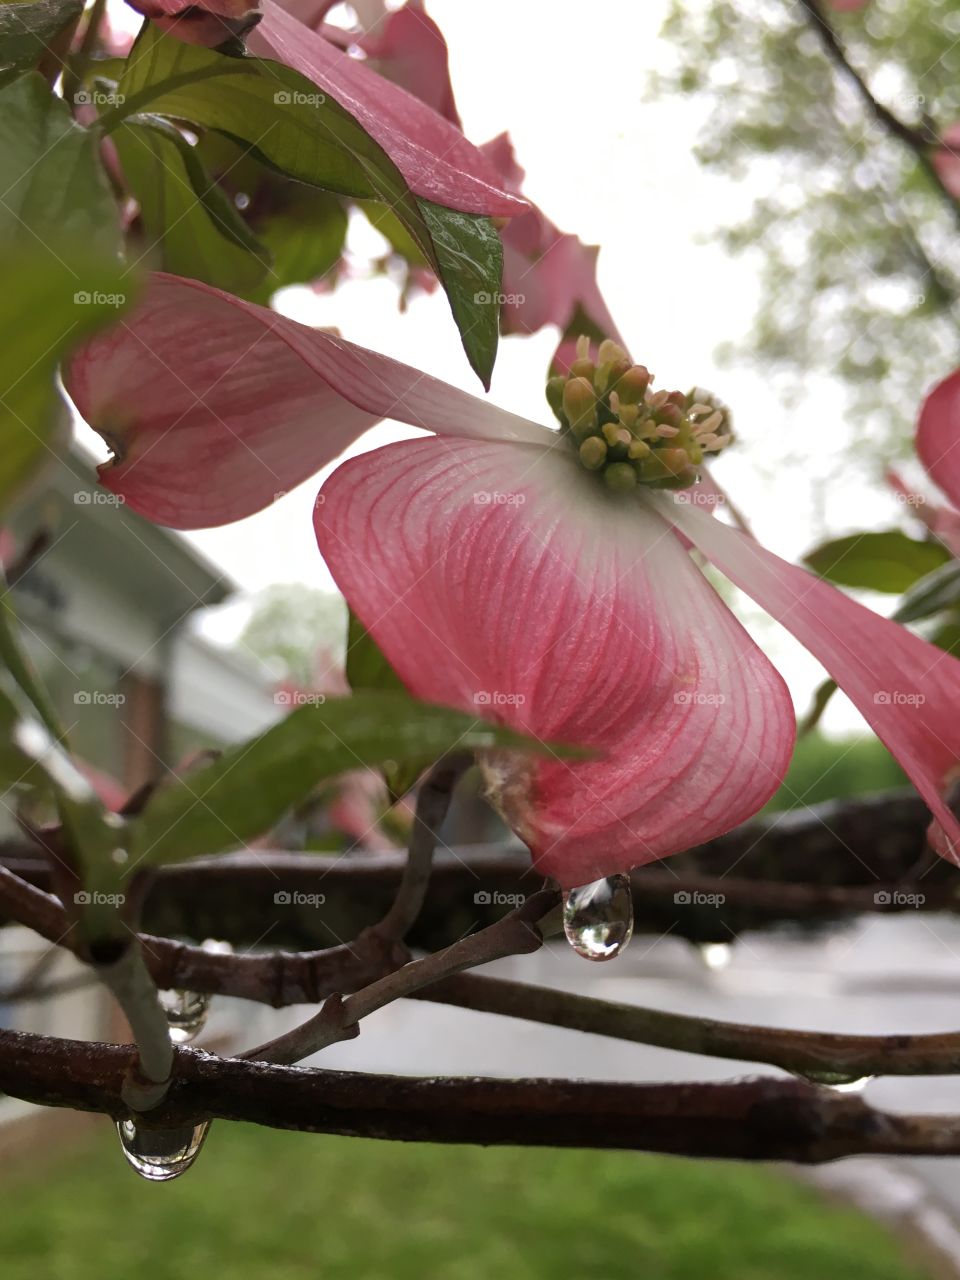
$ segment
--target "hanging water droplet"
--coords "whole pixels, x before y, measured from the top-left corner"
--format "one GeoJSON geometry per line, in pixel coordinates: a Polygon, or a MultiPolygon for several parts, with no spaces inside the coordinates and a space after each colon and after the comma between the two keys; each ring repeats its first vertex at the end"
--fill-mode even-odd
{"type": "Polygon", "coordinates": [[[171,1042],[177,1044],[186,1043],[194,1038],[204,1028],[209,1012],[210,998],[208,994],[174,989],[176,990],[162,990],[158,993],[161,1006],[166,1014],[171,1042]]]}
{"type": "Polygon", "coordinates": [[[209,1123],[170,1129],[152,1129],[140,1126],[131,1120],[117,1121],[117,1130],[126,1160],[139,1175],[148,1181],[159,1182],[171,1180],[186,1172],[194,1163],[207,1135],[209,1123]]]}
{"type": "Polygon", "coordinates": [[[578,955],[589,960],[601,961],[615,958],[625,949],[631,937],[633,928],[633,910],[631,884],[628,875],[617,875],[563,892],[563,923],[567,940],[578,955]]]}
{"type": "Polygon", "coordinates": [[[727,967],[731,962],[733,950],[729,944],[722,942],[701,944],[697,947],[701,960],[705,967],[713,971],[718,971],[727,967]]]}
{"type": "Polygon", "coordinates": [[[843,1073],[824,1071],[809,1071],[795,1073],[799,1079],[803,1079],[811,1083],[829,1088],[838,1093],[860,1093],[876,1077],[871,1075],[859,1076],[843,1073]]]}

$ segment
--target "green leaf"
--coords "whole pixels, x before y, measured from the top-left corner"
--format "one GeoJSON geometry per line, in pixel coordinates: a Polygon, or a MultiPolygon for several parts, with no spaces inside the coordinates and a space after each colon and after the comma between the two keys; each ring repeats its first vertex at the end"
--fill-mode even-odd
{"type": "MultiPolygon", "coordinates": [[[[353,611],[349,612],[345,673],[350,687],[355,693],[362,690],[405,691],[405,686],[379,647],[353,611]]],[[[409,792],[423,772],[432,762],[431,757],[419,757],[401,762],[392,759],[384,762],[380,769],[393,804],[409,792]]]]}
{"type": "Polygon", "coordinates": [[[839,585],[891,593],[900,593],[911,587],[916,581],[945,563],[951,556],[940,543],[915,540],[897,530],[852,535],[825,543],[805,557],[805,563],[820,576],[839,585]]]}
{"type": "Polygon", "coordinates": [[[960,656],[960,624],[956,620],[941,625],[930,637],[930,642],[953,656],[960,656]]]}
{"type": "Polygon", "coordinates": [[[430,231],[436,253],[439,277],[445,289],[469,362],[488,391],[498,348],[502,268],[502,246],[498,232],[490,218],[444,208],[426,200],[418,200],[419,206],[430,231]]]}
{"type": "Polygon", "coordinates": [[[960,562],[951,559],[916,582],[904,596],[893,616],[895,620],[906,623],[922,620],[960,604],[960,562]]]}
{"type": "Polygon", "coordinates": [[[10,598],[10,591],[6,590],[0,600],[0,664],[5,666],[13,680],[33,706],[45,727],[57,742],[66,742],[66,733],[59,721],[45,689],[32,664],[20,645],[17,632],[17,620],[10,598]]]}
{"type": "Polygon", "coordinates": [[[139,115],[126,120],[112,135],[131,189],[139,202],[146,239],[145,256],[158,256],[158,266],[171,273],[196,279],[237,294],[247,295],[262,283],[268,272],[268,251],[258,242],[224,191],[213,181],[191,143],[173,126],[159,116],[139,115]]]}
{"type": "Polygon", "coordinates": [[[345,672],[350,688],[355,692],[362,690],[403,691],[405,687],[381,650],[354,612],[349,610],[345,672]]]}
{"type": "Polygon", "coordinates": [[[0,678],[0,795],[40,798],[55,805],[64,829],[68,851],[75,856],[75,871],[87,891],[86,900],[79,903],[82,930],[89,939],[125,935],[126,931],[119,918],[117,893],[124,877],[123,863],[114,856],[123,842],[122,820],[106,813],[94,790],[62,746],[38,719],[18,688],[3,674],[0,678]]]}
{"type": "Polygon", "coordinates": [[[803,719],[798,726],[798,736],[804,736],[812,732],[816,727],[838,687],[835,681],[828,679],[819,685],[814,694],[812,705],[803,719]]]}
{"type": "Polygon", "coordinates": [[[419,702],[402,693],[362,692],[351,697],[302,706],[280,723],[248,742],[226,752],[216,762],[156,791],[139,817],[130,820],[132,865],[169,863],[237,847],[270,829],[291,806],[304,799],[321,780],[358,767],[382,765],[386,760],[435,759],[455,746],[467,750],[501,746],[540,752],[546,748],[516,732],[485,723],[472,716],[419,702]]]}
{"type": "Polygon", "coordinates": [[[75,123],[66,104],[52,95],[43,77],[29,72],[0,89],[0,172],[3,176],[3,198],[0,202],[0,242],[13,242],[31,247],[44,246],[51,257],[76,279],[75,289],[82,290],[85,283],[59,247],[67,243],[84,246],[86,253],[117,254],[121,246],[117,210],[98,156],[99,138],[75,123]]]}
{"type": "Polygon", "coordinates": [[[263,243],[272,255],[273,267],[261,288],[252,296],[254,300],[266,303],[276,290],[289,285],[314,281],[326,274],[339,260],[342,254],[347,230],[347,213],[340,199],[333,194],[303,185],[290,183],[290,191],[284,190],[285,201],[278,210],[270,212],[257,221],[257,231],[263,243]]]}
{"type": "Polygon", "coordinates": [[[65,103],[52,95],[41,75],[28,72],[0,89],[0,171],[5,189],[0,205],[0,323],[5,338],[0,354],[0,505],[6,503],[69,431],[70,416],[54,385],[54,371],[63,354],[94,330],[115,317],[132,290],[117,260],[120,242],[116,207],[98,157],[99,140],[74,122],[65,103]]]}
{"type": "Polygon", "coordinates": [[[219,131],[245,146],[263,163],[294,179],[349,197],[380,202],[388,206],[439,277],[445,289],[470,363],[487,386],[495,357],[501,278],[501,247],[491,219],[462,213],[417,200],[389,156],[348,112],[304,76],[277,62],[253,58],[233,58],[165,36],[148,23],[137,42],[118,86],[124,103],[101,121],[104,130],[114,129],[121,119],[148,106],[152,112],[219,131]],[[477,294],[494,301],[476,302],[477,294]]]}
{"type": "Polygon", "coordinates": [[[380,202],[368,200],[356,202],[370,223],[388,242],[393,250],[411,264],[420,267],[427,267],[431,265],[424,254],[389,208],[380,202]]]}
{"type": "Polygon", "coordinates": [[[6,79],[11,72],[35,66],[58,34],[79,15],[83,8],[83,0],[33,0],[27,3],[0,3],[0,80],[6,79]]]}
{"type": "Polygon", "coordinates": [[[51,458],[70,433],[70,414],[56,387],[55,374],[60,358],[94,330],[116,320],[118,299],[132,299],[132,281],[116,262],[82,258],[73,247],[60,245],[59,255],[42,248],[22,246],[15,251],[0,243],[0,328],[4,335],[0,357],[0,510],[43,462],[51,458]],[[64,265],[72,253],[73,269],[64,265]]]}

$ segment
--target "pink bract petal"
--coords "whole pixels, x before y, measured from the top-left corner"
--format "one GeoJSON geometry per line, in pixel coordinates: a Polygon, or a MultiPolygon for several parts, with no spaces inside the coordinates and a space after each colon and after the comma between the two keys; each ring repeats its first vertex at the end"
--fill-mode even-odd
{"type": "Polygon", "coordinates": [[[701,574],[665,523],[641,503],[611,503],[566,451],[438,438],[394,444],[342,464],[326,482],[314,517],[320,549],[337,583],[409,689],[419,697],[480,713],[544,739],[594,747],[601,758],[584,761],[508,756],[487,762],[498,805],[533,851],[538,869],[569,887],[646,863],[723,832],[759,809],[784,776],[794,737],[794,712],[782,680],[701,574]]]}
{"type": "Polygon", "coordinates": [[[960,369],[941,381],[924,400],[919,416],[915,441],[917,454],[930,477],[950,499],[954,506],[960,508],[960,369]]]}
{"type": "Polygon", "coordinates": [[[100,481],[151,521],[184,529],[228,523],[261,509],[332,460],[379,418],[388,417],[425,429],[469,436],[517,439],[552,444],[555,433],[393,360],[192,280],[156,273],[138,306],[114,327],[80,349],[64,373],[65,384],[82,417],[105,437],[118,457],[100,468],[100,481]]]}
{"type": "Polygon", "coordinates": [[[444,206],[469,212],[508,216],[524,211],[527,203],[504,190],[495,167],[452,124],[402,88],[380,76],[303,25],[271,0],[264,0],[263,20],[247,41],[250,51],[258,56],[275,59],[310,79],[352,114],[385,151],[402,174],[412,192],[444,206]]]}
{"type": "Polygon", "coordinates": [[[789,564],[755,542],[695,508],[665,501],[657,505],[713,564],[791,632],[820,661],[894,755],[953,842],[960,842],[960,827],[941,797],[960,761],[960,662],[901,626],[879,616],[801,568],[789,564]]]}
{"type": "Polygon", "coordinates": [[[960,557],[960,513],[944,506],[929,502],[924,495],[912,490],[894,469],[888,468],[885,478],[898,497],[935,537],[939,539],[954,557],[960,557]]]}
{"type": "Polygon", "coordinates": [[[461,126],[449,73],[447,45],[440,29],[425,11],[421,0],[408,0],[402,8],[386,14],[376,29],[359,40],[359,45],[370,58],[375,60],[377,71],[415,96],[460,130],[461,126]]]}

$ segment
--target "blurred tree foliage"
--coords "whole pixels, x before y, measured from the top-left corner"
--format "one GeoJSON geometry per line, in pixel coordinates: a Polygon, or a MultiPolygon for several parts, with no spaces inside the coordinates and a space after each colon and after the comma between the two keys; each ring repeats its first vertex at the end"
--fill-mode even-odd
{"type": "Polygon", "coordinates": [[[814,16],[819,11],[836,32],[841,48],[876,100],[915,133],[932,140],[960,117],[960,5],[953,0],[874,0],[858,13],[835,13],[824,4],[779,0],[755,0],[748,7],[729,0],[672,0],[662,33],[677,47],[676,63],[656,77],[650,89],[655,95],[698,94],[708,109],[697,154],[701,163],[758,193],[746,217],[716,233],[730,252],[751,256],[758,267],[762,293],[751,334],[738,347],[721,350],[722,357],[747,359],[774,373],[788,398],[795,396],[810,373],[830,373],[843,379],[850,388],[860,435],[870,434],[873,457],[903,451],[923,390],[960,362],[960,211],[929,173],[929,147],[914,149],[885,126],[826,48],[814,16]]]}
{"type": "Polygon", "coordinates": [[[254,598],[252,614],[238,642],[239,647],[266,662],[280,679],[290,680],[302,687],[310,688],[335,660],[337,672],[341,668],[346,637],[347,613],[343,598],[335,592],[319,590],[298,584],[278,584],[264,589],[254,598]]]}

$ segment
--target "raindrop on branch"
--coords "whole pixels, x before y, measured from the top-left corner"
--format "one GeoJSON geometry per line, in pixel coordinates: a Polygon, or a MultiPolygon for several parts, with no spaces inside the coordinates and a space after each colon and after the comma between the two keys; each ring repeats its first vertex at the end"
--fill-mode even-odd
{"type": "Polygon", "coordinates": [[[162,990],[158,993],[161,1006],[166,1015],[171,1041],[176,1044],[185,1043],[195,1038],[206,1024],[211,999],[208,994],[181,990],[162,990]]]}
{"type": "Polygon", "coordinates": [[[797,1078],[802,1079],[814,1084],[829,1088],[835,1092],[856,1094],[862,1092],[869,1083],[877,1077],[871,1075],[861,1076],[825,1071],[796,1072],[797,1078]]]}
{"type": "Polygon", "coordinates": [[[152,1129],[139,1126],[132,1120],[117,1121],[117,1130],[126,1160],[139,1175],[150,1182],[162,1182],[174,1179],[188,1170],[195,1161],[209,1130],[209,1121],[198,1125],[167,1129],[152,1129]]]}
{"type": "Polygon", "coordinates": [[[563,892],[563,920],[566,937],[573,950],[582,957],[594,961],[602,961],[615,958],[625,949],[631,937],[633,928],[633,908],[630,876],[620,874],[563,892]]]}

